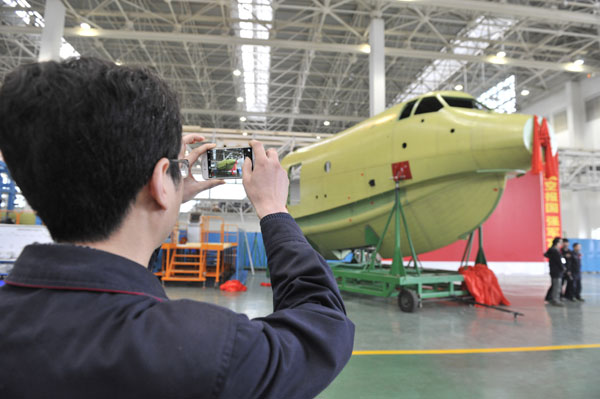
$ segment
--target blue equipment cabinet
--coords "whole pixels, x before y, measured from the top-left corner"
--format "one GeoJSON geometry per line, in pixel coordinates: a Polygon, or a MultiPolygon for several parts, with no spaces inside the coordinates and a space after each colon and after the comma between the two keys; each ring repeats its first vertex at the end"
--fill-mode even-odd
{"type": "MultiPolygon", "coordinates": [[[[2,161],[0,161],[0,196],[4,197],[4,194],[8,194],[6,210],[13,210],[15,206],[15,202],[16,198],[17,190],[16,186],[10,175],[7,165],[2,161]]],[[[2,203],[2,207],[6,206],[2,203]]]]}

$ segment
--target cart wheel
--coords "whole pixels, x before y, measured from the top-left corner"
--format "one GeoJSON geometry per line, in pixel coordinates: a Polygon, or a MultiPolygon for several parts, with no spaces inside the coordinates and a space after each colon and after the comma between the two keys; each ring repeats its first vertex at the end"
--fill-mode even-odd
{"type": "Polygon", "coordinates": [[[419,304],[419,300],[417,295],[415,291],[407,289],[402,289],[398,296],[398,302],[400,309],[404,312],[412,313],[416,310],[419,304]]]}

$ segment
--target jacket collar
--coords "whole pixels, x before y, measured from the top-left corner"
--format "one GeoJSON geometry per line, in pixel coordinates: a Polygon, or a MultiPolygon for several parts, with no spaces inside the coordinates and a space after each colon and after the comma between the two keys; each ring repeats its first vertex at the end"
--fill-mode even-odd
{"type": "Polygon", "coordinates": [[[36,288],[85,291],[104,292],[148,296],[160,301],[168,299],[159,281],[148,269],[137,263],[120,256],[107,252],[90,248],[66,244],[34,244],[26,247],[16,261],[11,272],[5,281],[9,285],[36,288]]]}

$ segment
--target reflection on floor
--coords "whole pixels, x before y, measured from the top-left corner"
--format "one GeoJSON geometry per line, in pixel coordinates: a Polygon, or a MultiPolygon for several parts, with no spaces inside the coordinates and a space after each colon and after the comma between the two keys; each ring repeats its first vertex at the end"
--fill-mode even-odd
{"type": "MultiPolygon", "coordinates": [[[[585,303],[567,303],[563,309],[544,305],[543,298],[549,283],[549,277],[499,277],[500,283],[506,295],[513,304],[512,308],[526,314],[515,321],[510,314],[445,301],[425,304],[418,312],[411,314],[401,313],[394,298],[378,298],[352,294],[343,294],[349,317],[356,323],[355,350],[397,350],[528,347],[589,344],[600,344],[600,275],[589,274],[583,276],[583,295],[585,303]]],[[[600,363],[600,348],[553,351],[501,353],[354,356],[341,374],[319,398],[431,398],[535,398],[539,397],[600,398],[600,385],[597,380],[600,363]]],[[[243,293],[224,293],[212,287],[202,288],[198,285],[167,285],[166,289],[170,299],[187,298],[215,303],[246,314],[250,317],[264,316],[272,311],[271,289],[260,286],[260,282],[267,280],[263,272],[248,279],[248,291],[243,293]]]]}

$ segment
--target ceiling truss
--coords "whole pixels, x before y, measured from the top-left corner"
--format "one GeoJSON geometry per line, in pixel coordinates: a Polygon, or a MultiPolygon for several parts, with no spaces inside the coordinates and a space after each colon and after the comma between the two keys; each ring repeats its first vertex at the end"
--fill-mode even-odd
{"type": "MultiPolygon", "coordinates": [[[[391,104],[433,60],[443,58],[464,61],[464,67],[453,75],[433,84],[440,89],[452,88],[459,83],[470,93],[477,96],[509,75],[516,74],[519,91],[526,88],[531,94],[527,97],[519,97],[517,106],[521,108],[569,79],[584,79],[600,72],[600,2],[596,0],[498,1],[464,0],[272,0],[273,16],[268,39],[243,38],[235,33],[241,21],[232,10],[238,3],[234,0],[203,1],[97,0],[62,0],[67,7],[64,36],[82,56],[96,56],[126,64],[141,64],[152,68],[179,93],[185,124],[221,132],[234,131],[239,139],[244,131],[303,132],[311,134],[310,141],[343,130],[368,116],[368,55],[363,52],[368,39],[369,24],[372,16],[381,16],[385,22],[386,44],[386,103],[391,104]],[[242,44],[270,46],[270,71],[268,105],[266,112],[248,113],[243,103],[235,100],[242,94],[240,80],[231,73],[239,66],[239,48],[242,44]],[[459,37],[481,14],[493,18],[512,18],[515,22],[500,40],[459,37]],[[450,51],[451,43],[458,41],[486,41],[484,54],[473,56],[450,51]],[[564,67],[576,59],[584,59],[585,63],[579,72],[568,72],[564,67]],[[506,52],[506,64],[496,64],[490,56],[501,50],[506,52]],[[91,24],[93,35],[82,36],[80,26],[83,22],[91,24]],[[249,117],[246,122],[239,121],[241,116],[249,117]]],[[[31,8],[0,6],[0,78],[20,64],[35,61],[39,48],[40,29],[16,19],[15,10],[34,10],[43,14],[44,0],[28,0],[31,8]]],[[[284,143],[290,143],[295,138],[290,134],[284,143]]],[[[265,24],[258,19],[252,23],[265,24]]]]}

